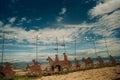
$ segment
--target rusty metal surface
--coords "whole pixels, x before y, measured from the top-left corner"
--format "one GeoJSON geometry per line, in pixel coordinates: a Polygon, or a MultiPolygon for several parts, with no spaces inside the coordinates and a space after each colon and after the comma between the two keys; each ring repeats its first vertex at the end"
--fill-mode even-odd
{"type": "Polygon", "coordinates": [[[0,78],[3,79],[10,79],[14,77],[15,73],[12,69],[12,67],[9,62],[5,62],[4,65],[5,66],[0,66],[0,78]]]}

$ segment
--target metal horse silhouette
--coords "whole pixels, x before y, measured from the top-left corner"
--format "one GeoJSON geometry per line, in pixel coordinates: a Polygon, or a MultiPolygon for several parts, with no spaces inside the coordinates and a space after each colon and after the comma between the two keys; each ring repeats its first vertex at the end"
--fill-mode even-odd
{"type": "Polygon", "coordinates": [[[94,64],[91,58],[89,56],[86,60],[83,56],[82,60],[85,64],[85,68],[95,67],[94,66],[94,64]]]}
{"type": "Polygon", "coordinates": [[[102,56],[98,56],[98,58],[99,66],[103,66],[104,64],[104,62],[102,58],[100,57],[102,56]]]}
{"type": "Polygon", "coordinates": [[[109,55],[110,59],[110,64],[115,65],[116,65],[116,60],[112,57],[114,56],[109,55]]]}
{"type": "Polygon", "coordinates": [[[47,60],[49,61],[50,67],[50,72],[51,70],[54,74],[54,70],[57,66],[58,68],[58,72],[63,71],[64,67],[65,68],[69,70],[72,65],[70,61],[67,59],[67,55],[64,53],[63,52],[64,60],[59,60],[57,53],[55,56],[55,61],[53,61],[51,57],[48,56],[47,60]]]}
{"type": "Polygon", "coordinates": [[[37,76],[41,75],[41,68],[37,61],[33,60],[33,63],[35,63],[31,66],[28,65],[30,64],[27,64],[26,69],[28,71],[27,75],[30,76],[37,76]]]}
{"type": "Polygon", "coordinates": [[[15,73],[12,69],[12,68],[9,62],[5,62],[4,64],[5,64],[4,68],[3,66],[0,66],[0,79],[12,79],[14,77],[15,73]]]}
{"type": "Polygon", "coordinates": [[[78,58],[73,59],[75,60],[75,67],[76,69],[80,69],[80,65],[81,66],[78,60],[76,59],[78,58]]]}

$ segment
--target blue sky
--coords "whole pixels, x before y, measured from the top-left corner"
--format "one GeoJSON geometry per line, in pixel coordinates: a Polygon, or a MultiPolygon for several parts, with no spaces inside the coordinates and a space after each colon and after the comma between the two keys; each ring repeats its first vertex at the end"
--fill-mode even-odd
{"type": "Polygon", "coordinates": [[[49,56],[53,58],[54,58],[54,56],[57,52],[53,49],[57,47],[56,42],[56,36],[58,40],[58,48],[59,46],[58,53],[61,60],[63,58],[62,54],[64,51],[64,47],[60,45],[64,44],[63,43],[63,36],[65,41],[66,49],[66,55],[67,53],[69,60],[73,60],[75,56],[75,38],[76,40],[76,51],[77,57],[79,60],[83,57],[87,57],[89,56],[94,58],[97,56],[95,55],[94,42],[96,45],[96,53],[102,57],[106,57],[108,56],[106,50],[107,50],[105,46],[105,40],[106,38],[108,49],[109,49],[109,53],[114,56],[120,56],[120,4],[120,0],[0,0],[0,46],[0,58],[2,55],[2,32],[5,31],[5,42],[4,57],[4,61],[15,62],[21,62],[26,61],[26,62],[30,61],[35,58],[35,51],[36,49],[35,44],[36,36],[38,36],[38,60],[41,62],[45,62],[48,55],[49,56]]]}

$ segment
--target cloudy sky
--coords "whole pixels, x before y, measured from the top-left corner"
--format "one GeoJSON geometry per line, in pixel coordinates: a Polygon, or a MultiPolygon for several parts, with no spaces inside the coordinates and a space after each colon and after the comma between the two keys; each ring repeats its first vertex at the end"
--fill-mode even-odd
{"type": "Polygon", "coordinates": [[[95,52],[95,46],[96,48],[96,54],[101,56],[102,57],[107,57],[107,49],[105,43],[105,39],[107,45],[109,54],[113,55],[114,56],[120,56],[120,4],[120,0],[0,0],[0,54],[0,58],[2,55],[3,33],[4,32],[5,32],[4,49],[4,61],[15,62],[32,61],[30,60],[35,59],[36,54],[36,40],[37,38],[38,52],[38,59],[41,63],[42,62],[46,61],[47,56],[54,58],[54,55],[57,54],[57,51],[53,49],[57,47],[57,43],[58,41],[58,53],[61,60],[63,58],[62,53],[66,51],[66,55],[67,53],[69,60],[73,60],[75,56],[75,40],[76,42],[76,55],[79,60],[83,57],[87,57],[89,56],[94,58],[96,57],[95,52]],[[64,46],[62,46],[65,42],[65,49],[67,50],[64,50],[64,46]]]}

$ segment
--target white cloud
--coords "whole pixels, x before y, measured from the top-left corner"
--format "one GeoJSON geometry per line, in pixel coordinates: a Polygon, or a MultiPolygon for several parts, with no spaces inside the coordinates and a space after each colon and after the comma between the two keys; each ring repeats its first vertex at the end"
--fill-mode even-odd
{"type": "Polygon", "coordinates": [[[66,8],[62,8],[61,11],[60,13],[59,11],[59,16],[56,18],[57,22],[61,22],[64,18],[64,14],[66,13],[67,9],[66,8]]]}
{"type": "Polygon", "coordinates": [[[43,19],[41,18],[43,17],[41,17],[34,20],[38,20],[38,21],[43,19]]]}
{"type": "Polygon", "coordinates": [[[9,19],[10,24],[11,23],[14,23],[16,19],[16,17],[13,17],[9,19]]]}
{"type": "Polygon", "coordinates": [[[119,56],[120,48],[120,44],[119,46],[120,42],[119,43],[120,40],[116,38],[106,38],[106,42],[105,44],[105,39],[102,39],[98,41],[97,40],[98,46],[101,46],[107,53],[107,50],[106,45],[107,45],[109,53],[115,56],[119,56]]]}
{"type": "Polygon", "coordinates": [[[26,23],[29,23],[33,20],[30,19],[26,21],[28,22],[26,23]]]}
{"type": "Polygon", "coordinates": [[[68,8],[62,8],[60,13],[59,11],[59,15],[64,15],[66,13],[67,9],[68,8]]]}
{"type": "Polygon", "coordinates": [[[63,40],[63,36],[64,36],[66,41],[68,42],[72,40],[72,39],[71,35],[77,30],[72,28],[66,29],[62,28],[62,29],[57,28],[59,29],[55,29],[45,28],[47,29],[40,30],[38,31],[42,33],[40,35],[42,36],[40,38],[45,42],[56,42],[56,37],[58,37],[58,39],[61,43],[63,40]]]}
{"type": "Polygon", "coordinates": [[[95,26],[96,25],[92,24],[82,23],[83,24],[71,25],[65,25],[66,28],[69,28],[67,27],[72,28],[91,28],[95,26]]]}
{"type": "Polygon", "coordinates": [[[23,22],[27,20],[26,17],[22,17],[20,22],[23,22]]]}
{"type": "MultiPolygon", "coordinates": [[[[14,52],[11,54],[9,54],[5,53],[4,56],[5,56],[4,59],[5,62],[9,61],[10,62],[29,62],[36,58],[36,54],[33,52],[16,52],[18,53],[14,52]]],[[[38,61],[43,62],[47,62],[46,58],[49,56],[54,60],[55,58],[55,54],[51,53],[38,53],[38,61]]],[[[62,59],[63,59],[63,54],[59,54],[59,58],[62,59]]]]}
{"type": "Polygon", "coordinates": [[[33,39],[34,36],[39,35],[39,40],[37,40],[45,43],[49,43],[56,42],[56,37],[58,37],[59,42],[63,42],[63,35],[64,37],[66,42],[70,42],[74,40],[73,38],[76,36],[77,38],[78,36],[82,38],[81,35],[82,35],[89,31],[94,25],[92,24],[87,24],[83,23],[85,24],[73,25],[64,25],[65,28],[55,28],[57,29],[52,28],[48,28],[40,29],[37,31],[33,30],[25,31],[25,29],[23,29],[17,26],[11,27],[11,25],[9,24],[5,25],[4,28],[5,31],[12,32],[8,35],[9,34],[6,34],[6,38],[10,39],[15,38],[16,35],[16,40],[21,43],[21,41],[22,43],[25,38],[28,42],[33,43],[35,42],[35,39],[33,39]]]}
{"type": "Polygon", "coordinates": [[[107,0],[103,3],[100,3],[97,5],[92,9],[91,9],[89,13],[91,13],[89,14],[93,16],[91,17],[94,17],[99,15],[103,15],[103,14],[111,12],[119,8],[120,8],[120,0],[107,0]]]}
{"type": "Polygon", "coordinates": [[[116,11],[109,15],[107,14],[101,17],[98,21],[98,22],[95,23],[96,27],[96,30],[94,30],[94,33],[97,34],[105,36],[114,36],[115,34],[115,29],[120,28],[120,22],[119,24],[120,16],[120,10],[116,11]]]}
{"type": "MultiPolygon", "coordinates": [[[[33,20],[31,19],[27,19],[26,17],[22,17],[19,22],[19,23],[16,24],[18,25],[22,25],[25,21],[25,23],[29,23],[33,20]]],[[[36,19],[35,18],[35,20],[36,20],[36,19]]]]}
{"type": "Polygon", "coordinates": [[[120,47],[119,42],[120,44],[119,39],[115,38],[106,38],[104,39],[102,39],[96,42],[100,45],[98,46],[105,46],[107,43],[107,46],[112,47],[113,47],[113,46],[118,44],[117,48],[119,45],[120,47]],[[105,45],[105,41],[106,39],[106,44],[105,45]]]}
{"type": "Polygon", "coordinates": [[[120,10],[116,11],[109,15],[107,14],[101,17],[98,21],[99,22],[89,24],[84,22],[84,23],[76,25],[64,25],[63,24],[64,28],[55,28],[57,29],[52,28],[48,28],[40,29],[37,31],[33,30],[25,31],[24,29],[20,28],[20,26],[13,27],[12,28],[10,24],[6,24],[4,27],[4,30],[9,31],[10,31],[14,32],[9,34],[11,35],[7,36],[6,34],[6,37],[13,38],[15,36],[17,36],[17,40],[20,42],[21,42],[25,39],[32,43],[36,40],[31,38],[33,38],[33,36],[38,35],[40,36],[40,41],[45,42],[43,43],[48,43],[55,42],[56,37],[60,38],[60,40],[59,38],[60,42],[64,40],[62,40],[63,36],[64,36],[68,42],[73,40],[74,33],[76,36],[80,36],[79,37],[84,34],[90,31],[91,29],[94,34],[98,35],[107,36],[112,36],[110,35],[114,36],[114,31],[115,33],[114,29],[119,28],[120,22],[119,24],[120,16],[120,11],[118,11],[120,10]],[[92,29],[95,28],[93,31],[92,29]]]}
{"type": "Polygon", "coordinates": [[[9,61],[10,62],[28,62],[33,60],[34,58],[35,60],[35,54],[31,52],[16,52],[18,53],[14,52],[10,54],[5,53],[4,56],[4,58],[3,58],[5,62],[9,61]],[[28,58],[28,56],[29,56],[29,57],[28,58]],[[17,59],[17,60],[16,61],[16,59],[17,59]]]}
{"type": "Polygon", "coordinates": [[[76,29],[72,28],[60,28],[62,29],[59,28],[55,29],[51,28],[53,29],[49,28],[40,29],[37,31],[34,30],[26,31],[20,27],[16,26],[12,27],[10,24],[6,24],[4,27],[4,31],[9,32],[11,33],[7,34],[7,32],[5,37],[8,39],[10,39],[15,38],[16,35],[16,39],[18,42],[23,42],[23,41],[25,38],[28,42],[33,43],[35,42],[35,39],[33,39],[34,36],[39,35],[39,41],[43,41],[41,42],[47,43],[56,42],[56,37],[58,37],[59,41],[62,42],[63,40],[63,36],[64,36],[66,41],[68,42],[72,40],[72,33],[73,35],[75,31],[76,33],[76,29]]]}
{"type": "Polygon", "coordinates": [[[82,57],[80,58],[85,57],[87,58],[88,57],[96,58],[97,56],[95,55],[98,54],[96,55],[102,55],[97,53],[101,51],[101,49],[96,49],[96,53],[96,54],[95,54],[95,49],[93,48],[89,48],[91,49],[78,50],[76,51],[80,53],[78,54],[76,54],[82,57]]]}
{"type": "MultiPolygon", "coordinates": [[[[76,28],[76,33],[82,34],[81,35],[86,33],[87,32],[93,27],[95,26],[95,24],[91,24],[83,23],[82,24],[72,25],[65,25],[65,28],[76,28]]],[[[76,36],[78,36],[77,34],[76,36]]],[[[80,35],[79,34],[79,36],[80,36],[80,35]]]]}
{"type": "Polygon", "coordinates": [[[0,22],[0,26],[1,28],[4,24],[1,20],[0,22]]]}
{"type": "MultiPolygon", "coordinates": [[[[83,57],[87,58],[88,57],[95,58],[98,56],[104,57],[108,57],[107,53],[105,52],[107,51],[99,48],[96,49],[96,54],[95,53],[95,49],[94,48],[90,48],[88,49],[76,50],[76,56],[78,59],[82,59],[83,57]],[[97,56],[95,55],[97,54],[97,56]]],[[[68,56],[70,56],[73,60],[75,57],[75,53],[69,53],[68,56]]]]}
{"type": "MultiPolygon", "coordinates": [[[[3,44],[6,46],[13,46],[13,44],[3,44]]],[[[1,47],[3,45],[1,44],[0,44],[1,47]]]]}
{"type": "Polygon", "coordinates": [[[64,18],[62,17],[57,17],[57,22],[61,22],[64,18]]]}

